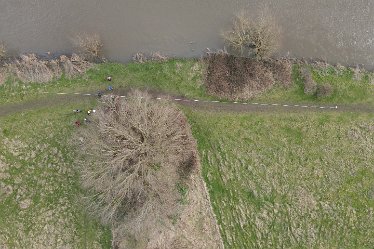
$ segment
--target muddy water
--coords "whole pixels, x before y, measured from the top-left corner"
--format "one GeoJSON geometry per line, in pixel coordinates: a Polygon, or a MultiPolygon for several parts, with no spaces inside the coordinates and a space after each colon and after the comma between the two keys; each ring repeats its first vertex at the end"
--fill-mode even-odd
{"type": "Polygon", "coordinates": [[[223,45],[219,33],[229,25],[232,14],[247,7],[254,15],[265,2],[283,29],[283,41],[280,54],[301,57],[310,57],[326,59],[332,62],[339,62],[347,64],[364,64],[368,67],[374,68],[374,2],[370,0],[226,0],[38,0],[0,0],[0,40],[4,41],[10,49],[16,52],[34,51],[41,53],[48,51],[56,51],[67,52],[71,51],[70,37],[79,32],[96,32],[102,36],[105,44],[107,57],[117,61],[128,61],[136,51],[160,51],[170,55],[188,57],[200,55],[207,48],[219,48],[223,45]]]}

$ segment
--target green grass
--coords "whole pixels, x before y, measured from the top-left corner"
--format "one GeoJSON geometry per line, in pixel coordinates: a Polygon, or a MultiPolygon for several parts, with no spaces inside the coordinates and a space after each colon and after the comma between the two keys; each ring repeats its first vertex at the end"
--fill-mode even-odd
{"type": "Polygon", "coordinates": [[[333,87],[334,91],[330,97],[319,98],[315,95],[308,95],[304,94],[304,83],[299,70],[300,66],[293,66],[293,84],[289,89],[285,89],[282,87],[275,87],[264,94],[256,98],[256,101],[271,101],[299,103],[303,102],[306,103],[324,103],[347,104],[367,104],[374,105],[374,84],[370,83],[370,77],[372,77],[372,73],[363,73],[360,80],[354,78],[354,72],[348,68],[338,70],[332,67],[328,67],[325,69],[319,69],[311,67],[313,78],[316,82],[319,85],[327,83],[333,87]]]}
{"type": "MultiPolygon", "coordinates": [[[[87,215],[81,200],[83,194],[80,188],[79,179],[74,163],[75,152],[70,145],[69,140],[75,129],[73,125],[75,120],[82,117],[71,113],[76,105],[65,103],[63,106],[48,108],[16,114],[0,118],[0,243],[0,247],[5,244],[10,248],[61,248],[65,246],[72,248],[111,248],[111,234],[109,229],[100,225],[94,218],[87,215]],[[26,203],[30,204],[21,208],[26,203]]],[[[81,101],[79,108],[86,109],[95,103],[87,101],[81,101]]]]}
{"type": "Polygon", "coordinates": [[[193,131],[194,136],[197,140],[203,168],[203,175],[208,187],[212,203],[226,248],[374,248],[374,171],[373,167],[374,157],[374,128],[373,115],[321,113],[295,114],[233,114],[205,113],[188,111],[188,115],[193,131]]]}
{"type": "Polygon", "coordinates": [[[17,102],[35,99],[45,97],[41,92],[48,92],[52,93],[65,92],[71,93],[78,92],[95,92],[99,90],[104,90],[109,84],[116,88],[121,87],[125,88],[130,87],[134,87],[166,92],[177,95],[183,95],[187,97],[193,97],[208,98],[205,93],[204,87],[202,83],[201,66],[199,62],[195,60],[179,60],[175,59],[163,63],[151,62],[144,64],[138,64],[134,63],[126,64],[108,63],[97,65],[82,76],[71,80],[64,77],[58,80],[43,84],[37,83],[26,84],[13,80],[9,79],[4,85],[0,86],[0,104],[17,102]],[[106,78],[110,74],[114,80],[107,83],[106,78]]]}

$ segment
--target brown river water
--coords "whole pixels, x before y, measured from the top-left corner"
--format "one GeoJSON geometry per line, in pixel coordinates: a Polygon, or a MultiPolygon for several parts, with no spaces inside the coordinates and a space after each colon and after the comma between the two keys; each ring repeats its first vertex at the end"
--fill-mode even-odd
{"type": "Polygon", "coordinates": [[[0,0],[0,38],[13,53],[30,52],[44,53],[48,51],[71,52],[72,46],[70,40],[78,32],[98,33],[103,38],[106,56],[111,60],[126,62],[137,52],[159,51],[170,56],[185,57],[199,56],[208,48],[214,49],[223,47],[220,33],[229,27],[232,15],[245,8],[255,15],[265,4],[273,14],[283,31],[282,44],[279,54],[295,57],[318,58],[349,65],[362,64],[369,68],[374,68],[374,1],[370,0],[225,0],[0,0]]]}

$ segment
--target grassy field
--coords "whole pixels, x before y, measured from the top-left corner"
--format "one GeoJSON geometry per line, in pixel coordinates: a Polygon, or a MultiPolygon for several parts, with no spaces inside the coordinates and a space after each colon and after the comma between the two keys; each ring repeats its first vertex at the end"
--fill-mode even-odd
{"type": "Polygon", "coordinates": [[[281,87],[275,87],[264,94],[255,98],[258,101],[266,101],[287,102],[285,101],[296,103],[302,102],[309,103],[325,103],[348,104],[367,104],[374,105],[374,85],[371,81],[374,74],[368,72],[364,72],[356,76],[352,69],[346,68],[342,69],[338,69],[331,66],[323,69],[319,69],[311,67],[313,78],[318,85],[327,83],[331,85],[334,90],[332,95],[328,97],[320,98],[314,95],[308,95],[304,94],[304,81],[300,73],[300,66],[294,66],[293,71],[293,85],[288,90],[281,87]]]}
{"type": "Polygon", "coordinates": [[[89,100],[76,104],[68,103],[56,108],[48,108],[16,114],[0,118],[0,234],[0,248],[111,248],[111,234],[108,228],[103,227],[91,217],[87,216],[81,201],[82,193],[79,184],[78,176],[73,163],[75,153],[69,144],[69,140],[74,129],[73,123],[79,117],[73,114],[72,110],[76,108],[87,108],[93,104],[89,100]]]}
{"type": "Polygon", "coordinates": [[[240,115],[217,113],[205,113],[188,111],[188,115],[194,135],[197,140],[203,166],[203,174],[208,186],[212,203],[226,248],[374,248],[374,171],[373,167],[374,157],[374,115],[340,114],[329,113],[285,114],[268,113],[240,115]]]}

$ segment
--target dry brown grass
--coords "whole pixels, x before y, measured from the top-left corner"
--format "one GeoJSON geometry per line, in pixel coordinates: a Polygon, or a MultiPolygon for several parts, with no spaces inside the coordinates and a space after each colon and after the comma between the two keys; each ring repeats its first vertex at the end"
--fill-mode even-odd
{"type": "Polygon", "coordinates": [[[29,54],[25,55],[21,55],[19,59],[15,59],[13,62],[6,64],[7,69],[10,73],[14,75],[23,82],[48,82],[56,78],[60,77],[62,73],[58,65],[57,68],[53,65],[59,62],[55,61],[47,61],[38,59],[35,54],[29,54]]]}
{"type": "Polygon", "coordinates": [[[4,43],[0,43],[0,61],[6,57],[7,51],[5,46],[4,43]]]}
{"type": "Polygon", "coordinates": [[[253,57],[262,59],[270,57],[279,47],[280,39],[280,29],[273,18],[270,15],[263,12],[257,20],[253,20],[246,12],[242,12],[234,17],[231,30],[224,32],[222,35],[225,42],[228,46],[236,55],[253,57]]]}
{"type": "Polygon", "coordinates": [[[7,77],[6,70],[5,68],[1,67],[0,68],[0,87],[5,82],[7,77]]]}
{"type": "MultiPolygon", "coordinates": [[[[91,210],[98,215],[104,223],[112,224],[118,235],[125,234],[138,243],[142,243],[154,230],[161,229],[161,223],[168,224],[173,217],[177,216],[180,208],[178,191],[176,185],[189,169],[193,169],[196,165],[191,163],[185,168],[185,163],[195,156],[187,131],[188,125],[186,118],[178,109],[166,103],[153,101],[149,95],[134,91],[127,100],[117,97],[104,96],[102,105],[98,109],[91,125],[79,135],[83,141],[81,145],[86,159],[81,162],[82,178],[83,186],[92,192],[95,200],[91,204],[91,210]]],[[[120,240],[124,238],[116,238],[120,240]]]]}
{"type": "Polygon", "coordinates": [[[83,59],[83,58],[76,54],[72,54],[70,58],[64,55],[60,56],[59,61],[61,68],[64,73],[65,76],[69,78],[73,78],[79,75],[81,75],[85,73],[88,69],[92,68],[94,64],[83,59]]]}
{"type": "Polygon", "coordinates": [[[269,89],[277,82],[281,83],[284,86],[290,86],[292,81],[291,77],[292,69],[292,64],[286,60],[258,60],[230,55],[223,53],[210,53],[204,58],[205,68],[205,82],[207,90],[210,94],[231,99],[248,99],[260,94],[269,89]]]}
{"type": "Polygon", "coordinates": [[[149,61],[160,62],[165,62],[169,60],[170,58],[167,56],[158,51],[156,52],[152,52],[149,54],[141,52],[136,53],[132,58],[134,62],[139,63],[145,63],[149,61]]]}
{"type": "Polygon", "coordinates": [[[49,60],[44,60],[39,58],[34,54],[23,54],[19,58],[9,62],[6,64],[6,68],[9,73],[25,83],[34,82],[44,83],[60,78],[64,74],[66,77],[71,78],[84,73],[94,65],[85,60],[79,56],[74,53],[70,58],[64,55],[57,59],[49,60]]]}
{"type": "Polygon", "coordinates": [[[98,62],[103,60],[103,43],[99,35],[94,33],[95,34],[81,33],[76,36],[72,39],[73,45],[77,48],[79,55],[85,59],[91,61],[98,62]]]}

